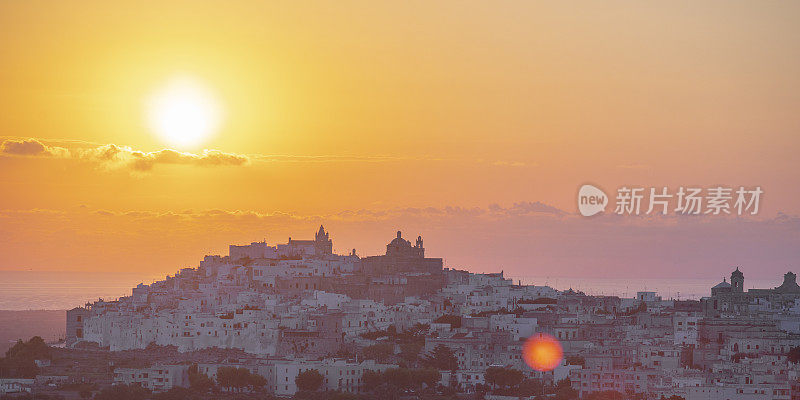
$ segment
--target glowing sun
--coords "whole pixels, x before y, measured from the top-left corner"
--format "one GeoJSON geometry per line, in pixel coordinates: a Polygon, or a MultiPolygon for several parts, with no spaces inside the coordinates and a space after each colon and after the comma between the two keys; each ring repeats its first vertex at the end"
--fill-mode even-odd
{"type": "Polygon", "coordinates": [[[182,78],[173,80],[152,95],[146,103],[146,109],[147,119],[150,129],[166,142],[171,145],[180,148],[194,147],[201,144],[218,130],[221,120],[221,112],[220,107],[212,92],[194,80],[186,78],[182,78]]]}

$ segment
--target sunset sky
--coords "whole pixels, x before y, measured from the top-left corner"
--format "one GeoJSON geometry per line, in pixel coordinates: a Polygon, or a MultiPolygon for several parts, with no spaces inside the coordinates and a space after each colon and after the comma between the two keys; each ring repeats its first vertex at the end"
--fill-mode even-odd
{"type": "Polygon", "coordinates": [[[399,228],[409,236],[423,235],[429,256],[444,257],[447,266],[520,275],[680,277],[720,277],[738,264],[751,276],[777,277],[790,269],[800,273],[800,72],[800,2],[585,2],[580,8],[553,1],[256,2],[164,1],[117,3],[102,1],[0,1],[0,270],[140,271],[166,274],[197,263],[205,253],[226,254],[228,244],[310,238],[321,223],[330,229],[336,251],[378,255],[399,228]],[[604,216],[588,219],[576,215],[576,189],[588,181],[612,191],[621,186],[762,186],[761,213],[753,217],[648,218],[604,216]],[[177,82],[189,82],[211,105],[219,120],[207,137],[181,144],[158,132],[150,107],[177,82]]]}

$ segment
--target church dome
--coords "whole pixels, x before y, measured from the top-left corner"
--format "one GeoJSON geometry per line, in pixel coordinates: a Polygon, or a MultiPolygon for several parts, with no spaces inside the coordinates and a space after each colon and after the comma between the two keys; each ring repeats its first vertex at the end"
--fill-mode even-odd
{"type": "Polygon", "coordinates": [[[402,238],[401,233],[401,231],[397,231],[397,237],[390,242],[389,245],[390,246],[398,248],[405,247],[411,247],[410,242],[402,238]]]}
{"type": "Polygon", "coordinates": [[[729,283],[725,280],[722,281],[724,282],[721,282],[712,288],[712,289],[731,288],[731,284],[729,283]]]}

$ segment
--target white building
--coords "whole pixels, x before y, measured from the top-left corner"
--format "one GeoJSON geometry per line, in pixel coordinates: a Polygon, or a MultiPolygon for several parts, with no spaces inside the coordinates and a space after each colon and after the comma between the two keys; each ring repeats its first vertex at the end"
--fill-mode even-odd
{"type": "Polygon", "coordinates": [[[188,374],[188,365],[156,365],[148,368],[117,368],[114,372],[114,383],[128,385],[137,384],[152,391],[165,391],[177,387],[189,387],[188,374]]]}

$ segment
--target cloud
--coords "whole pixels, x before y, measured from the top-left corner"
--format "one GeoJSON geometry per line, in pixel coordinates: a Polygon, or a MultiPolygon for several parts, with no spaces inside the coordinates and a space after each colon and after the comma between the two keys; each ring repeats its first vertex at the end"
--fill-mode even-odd
{"type": "Polygon", "coordinates": [[[31,138],[29,139],[7,139],[0,144],[0,155],[43,157],[69,157],[69,150],[63,147],[49,146],[36,139],[31,138]]]}
{"type": "Polygon", "coordinates": [[[36,157],[45,157],[71,159],[93,163],[105,169],[125,169],[138,173],[150,171],[158,164],[185,165],[190,165],[206,167],[223,166],[241,166],[249,164],[250,158],[246,155],[224,152],[217,150],[205,150],[201,153],[182,152],[171,149],[166,149],[150,152],[136,150],[130,147],[113,144],[93,145],[86,147],[78,147],[68,148],[48,145],[37,139],[32,138],[26,139],[9,138],[0,143],[0,155],[9,156],[36,157]]]}
{"type": "Polygon", "coordinates": [[[488,160],[481,158],[479,158],[474,161],[480,164],[490,165],[494,167],[509,167],[513,168],[530,167],[537,167],[540,165],[534,162],[528,162],[517,160],[488,160]]]}
{"type": "Polygon", "coordinates": [[[568,212],[538,201],[536,202],[521,202],[515,203],[510,207],[502,207],[496,204],[489,205],[489,210],[496,215],[503,215],[509,217],[515,217],[523,215],[544,215],[548,214],[558,216],[566,216],[568,212]]]}
{"type": "Polygon", "coordinates": [[[82,160],[99,163],[107,168],[125,168],[140,172],[151,171],[156,164],[190,165],[209,167],[218,166],[236,166],[247,165],[250,161],[249,157],[245,155],[224,152],[216,150],[206,150],[198,154],[183,152],[171,149],[164,149],[152,152],[146,152],[135,150],[129,147],[109,144],[93,148],[76,150],[72,153],[74,157],[82,160]]]}
{"type": "Polygon", "coordinates": [[[509,161],[500,160],[493,162],[492,165],[496,166],[517,167],[523,167],[528,165],[524,162],[518,161],[509,161]]]}
{"type": "Polygon", "coordinates": [[[31,138],[7,138],[0,145],[0,156],[46,157],[78,160],[93,163],[107,170],[126,169],[134,173],[143,173],[153,170],[155,166],[161,164],[202,166],[203,167],[228,166],[245,166],[253,162],[276,163],[330,163],[353,162],[370,163],[404,161],[440,161],[444,158],[429,156],[416,156],[412,157],[388,155],[317,155],[241,154],[225,152],[217,150],[204,150],[200,153],[192,153],[169,149],[147,152],[116,144],[102,144],[71,140],[60,140],[55,142],[66,147],[50,145],[39,139],[31,138]]]}
{"type": "Polygon", "coordinates": [[[158,165],[186,165],[206,167],[227,166],[245,166],[254,163],[294,163],[301,164],[324,163],[377,163],[419,161],[429,162],[458,161],[474,162],[493,166],[510,168],[536,166],[535,164],[518,161],[493,161],[451,158],[428,155],[409,156],[387,155],[308,155],[272,154],[241,154],[225,152],[218,150],[204,150],[200,153],[184,152],[168,148],[150,152],[135,149],[131,147],[117,144],[104,144],[75,140],[44,140],[33,138],[21,138],[7,137],[0,144],[0,156],[43,158],[56,158],[76,160],[91,163],[105,170],[127,170],[134,174],[142,174],[151,171],[158,165]]]}
{"type": "Polygon", "coordinates": [[[617,165],[617,168],[625,170],[644,170],[649,169],[652,167],[650,165],[644,164],[624,164],[622,165],[617,165]]]}
{"type": "MultiPolygon", "coordinates": [[[[423,236],[428,257],[445,257],[447,266],[487,272],[504,270],[508,276],[530,277],[641,278],[710,279],[716,282],[734,266],[741,266],[754,286],[769,287],[780,284],[780,277],[788,268],[798,272],[796,261],[800,255],[800,217],[781,213],[774,218],[649,216],[645,218],[610,215],[587,218],[536,201],[483,207],[463,207],[457,206],[344,210],[322,214],[253,210],[175,210],[169,211],[96,209],[81,207],[59,210],[0,210],[0,252],[9,256],[0,261],[0,269],[41,268],[57,265],[61,268],[92,268],[100,270],[112,265],[120,270],[137,271],[147,264],[148,271],[171,272],[180,267],[194,265],[206,254],[227,254],[227,244],[243,244],[266,239],[272,244],[285,242],[289,238],[311,238],[321,223],[331,232],[336,250],[341,253],[356,248],[359,255],[382,254],[397,230],[402,230],[404,237],[423,236]]],[[[706,287],[702,287],[692,294],[705,295],[706,287]]]]}
{"type": "Polygon", "coordinates": [[[354,155],[267,155],[260,154],[250,156],[255,160],[265,162],[284,162],[307,163],[355,162],[372,162],[413,161],[440,161],[445,160],[445,158],[429,156],[405,156],[383,155],[372,155],[368,156],[354,155]]]}

